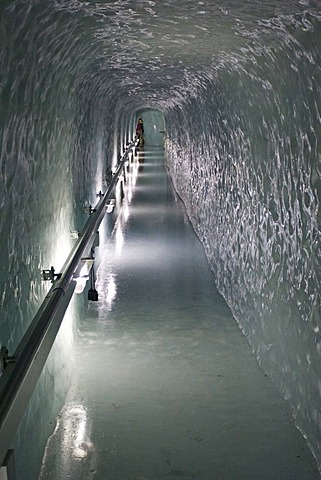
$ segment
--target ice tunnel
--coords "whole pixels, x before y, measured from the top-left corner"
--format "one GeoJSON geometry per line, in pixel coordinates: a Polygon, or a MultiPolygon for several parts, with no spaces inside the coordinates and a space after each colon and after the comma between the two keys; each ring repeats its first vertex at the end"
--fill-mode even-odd
{"type": "MultiPolygon", "coordinates": [[[[295,422],[321,470],[321,352],[320,314],[321,90],[321,10],[318,0],[243,0],[180,0],[176,1],[128,0],[2,0],[0,8],[1,95],[0,99],[1,153],[0,343],[12,356],[50,287],[42,280],[41,271],[53,265],[58,272],[73,245],[72,235],[87,218],[89,206],[95,205],[98,192],[105,187],[108,171],[114,168],[134,134],[136,117],[143,114],[146,131],[146,147],[165,146],[167,170],[205,253],[217,286],[249,344],[258,363],[289,405],[295,422]]],[[[55,429],[55,419],[62,407],[74,370],[73,344],[79,328],[77,318],[85,306],[85,298],[78,296],[73,298],[45,367],[15,437],[14,444],[18,480],[37,479],[47,439],[55,429]]],[[[184,475],[177,468],[172,475],[184,475]]]]}

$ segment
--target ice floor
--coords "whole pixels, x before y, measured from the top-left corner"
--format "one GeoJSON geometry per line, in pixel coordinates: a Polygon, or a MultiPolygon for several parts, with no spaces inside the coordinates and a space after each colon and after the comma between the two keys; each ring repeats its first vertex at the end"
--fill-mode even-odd
{"type": "MultiPolygon", "coordinates": [[[[122,212],[107,245],[98,273],[99,302],[89,304],[82,320],[77,355],[78,363],[68,399],[58,421],[57,429],[48,444],[41,479],[60,480],[158,480],[162,479],[213,480],[303,480],[320,479],[314,460],[299,432],[295,427],[288,407],[258,365],[245,338],[237,326],[224,300],[215,288],[214,279],[200,245],[186,217],[181,203],[175,195],[165,170],[163,151],[154,149],[144,152],[135,187],[127,191],[122,212]]],[[[136,180],[131,176],[128,181],[132,188],[136,180]]]]}

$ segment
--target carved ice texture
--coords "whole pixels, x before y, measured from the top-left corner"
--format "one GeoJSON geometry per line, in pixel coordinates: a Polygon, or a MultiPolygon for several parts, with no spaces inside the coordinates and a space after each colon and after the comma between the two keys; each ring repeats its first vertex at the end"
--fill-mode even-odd
{"type": "Polygon", "coordinates": [[[260,363],[293,408],[296,423],[306,438],[320,465],[321,455],[320,433],[321,421],[320,244],[320,212],[321,190],[320,176],[321,100],[320,42],[316,39],[321,35],[320,23],[313,19],[305,25],[304,18],[293,18],[290,24],[266,24],[265,42],[275,27],[279,30],[272,41],[248,52],[243,59],[228,58],[212,79],[203,81],[197,95],[167,113],[167,136],[168,166],[176,188],[184,202],[191,221],[204,247],[218,285],[260,363]]]}
{"type": "MultiPolygon", "coordinates": [[[[321,25],[319,2],[313,0],[280,2],[184,1],[87,2],[66,0],[3,0],[0,7],[1,135],[0,166],[1,243],[0,256],[0,321],[1,343],[13,353],[49,287],[41,281],[41,269],[53,266],[59,271],[73,243],[69,233],[84,224],[83,205],[94,204],[105,177],[107,165],[112,166],[133,131],[136,109],[153,108],[163,111],[166,122],[166,145],[169,171],[205,250],[219,287],[260,363],[292,406],[296,421],[321,466],[321,343],[320,322],[320,251],[321,25]]],[[[76,328],[72,320],[83,305],[79,299],[73,304],[17,435],[17,468],[24,478],[34,478],[54,417],[61,408],[72,372],[71,347],[76,328]]]]}

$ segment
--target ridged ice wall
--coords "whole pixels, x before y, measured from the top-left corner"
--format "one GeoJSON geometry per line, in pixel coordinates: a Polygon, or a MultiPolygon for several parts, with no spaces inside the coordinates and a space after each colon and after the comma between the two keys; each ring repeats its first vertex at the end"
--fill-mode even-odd
{"type": "Polygon", "coordinates": [[[297,424],[306,437],[320,465],[321,461],[320,429],[321,425],[321,366],[320,271],[321,131],[321,23],[315,18],[301,18],[290,24],[277,24],[279,36],[270,46],[264,45],[248,54],[246,60],[226,59],[224,66],[208,79],[203,77],[199,95],[170,110],[167,116],[167,136],[168,166],[176,188],[184,202],[193,225],[204,246],[219,287],[251,345],[260,363],[293,407],[297,424]]]}
{"type": "MultiPolygon", "coordinates": [[[[107,157],[113,154],[107,148],[114,127],[104,129],[105,123],[112,123],[112,100],[103,105],[104,111],[89,85],[90,70],[85,62],[92,45],[83,43],[77,22],[71,22],[70,16],[53,12],[47,2],[5,2],[1,7],[1,91],[0,116],[1,138],[0,202],[1,206],[0,227],[1,234],[0,241],[0,335],[1,346],[6,346],[12,355],[50,286],[42,281],[41,270],[53,266],[58,273],[74,243],[69,232],[82,228],[87,218],[83,206],[97,203],[96,195],[103,187],[107,157]],[[84,61],[78,62],[81,55],[84,61]]],[[[72,346],[78,302],[74,300],[16,437],[15,448],[18,479],[32,480],[36,478],[46,441],[54,426],[54,418],[60,410],[70,383],[73,365],[72,346]]]]}

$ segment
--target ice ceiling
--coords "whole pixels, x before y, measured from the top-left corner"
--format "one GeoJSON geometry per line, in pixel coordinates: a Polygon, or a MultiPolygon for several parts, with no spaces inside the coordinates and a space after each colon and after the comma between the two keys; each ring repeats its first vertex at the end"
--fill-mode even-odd
{"type": "Polygon", "coordinates": [[[168,1],[156,2],[148,0],[144,1],[87,2],[54,0],[55,9],[70,13],[68,28],[79,38],[86,38],[86,44],[81,48],[87,50],[93,64],[91,74],[102,76],[112,71],[112,79],[120,95],[135,96],[142,103],[164,105],[191,91],[201,81],[199,73],[205,71],[205,75],[213,75],[221,65],[228,60],[236,62],[246,58],[258,45],[258,41],[266,42],[266,37],[273,37],[286,41],[283,22],[287,23],[289,16],[306,16],[306,28],[309,29],[309,15],[314,9],[318,11],[317,1],[243,1],[168,1]]]}

